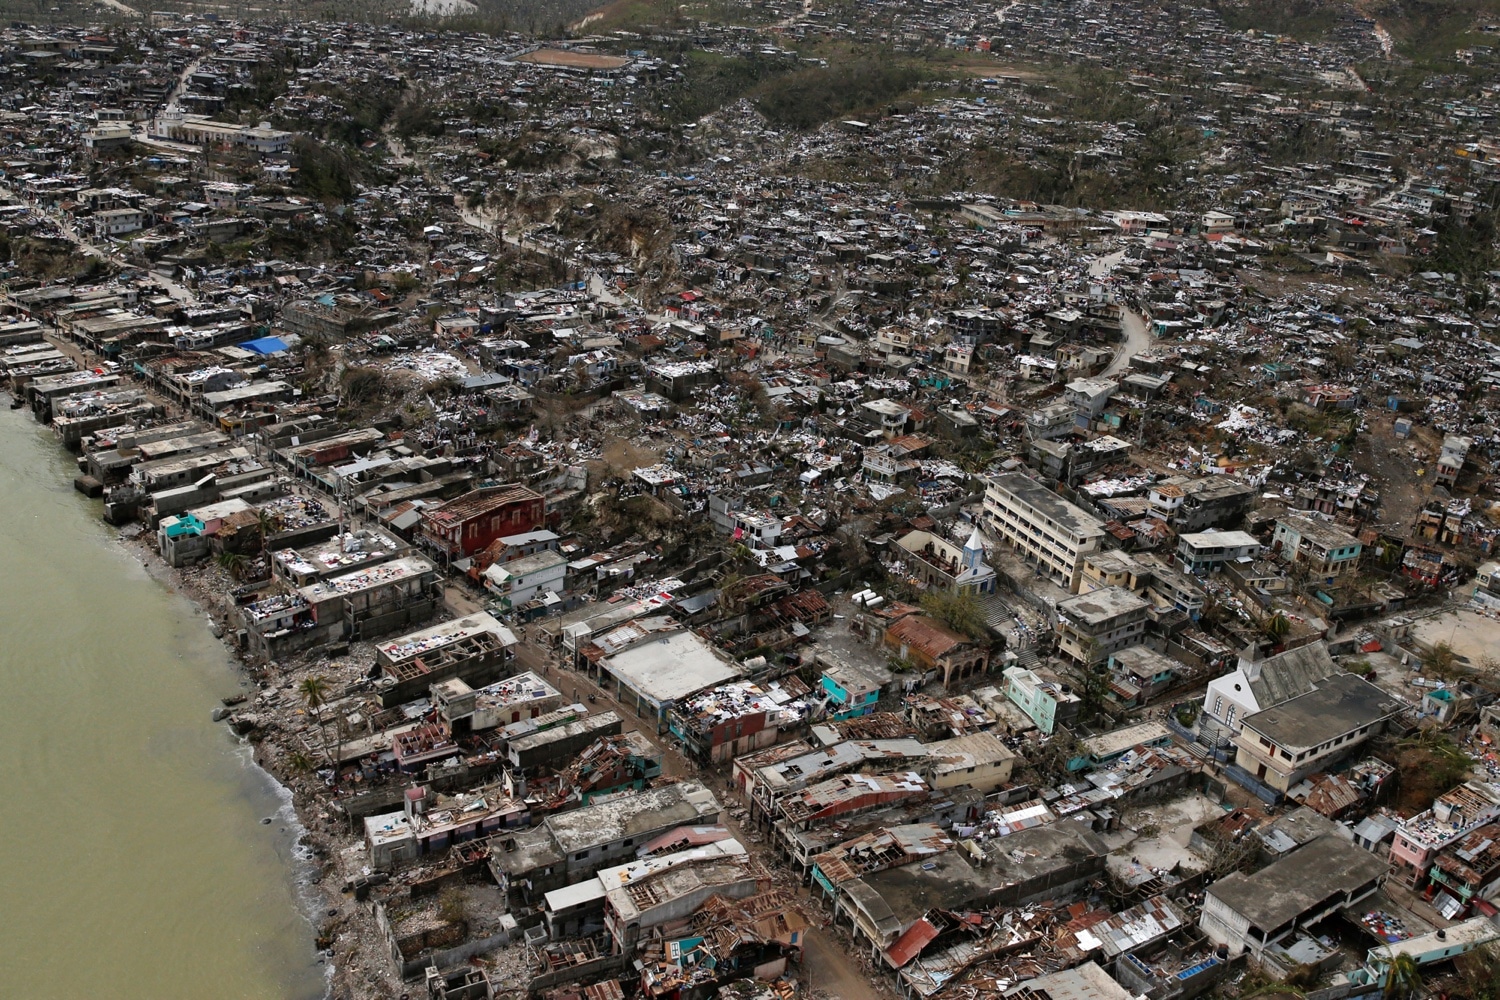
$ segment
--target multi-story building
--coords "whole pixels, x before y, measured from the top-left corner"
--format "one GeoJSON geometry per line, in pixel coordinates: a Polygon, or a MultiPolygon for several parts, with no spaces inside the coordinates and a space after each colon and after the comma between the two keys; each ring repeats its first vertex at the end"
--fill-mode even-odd
{"type": "Polygon", "coordinates": [[[1273,547],[1290,563],[1306,567],[1312,578],[1328,583],[1356,568],[1362,551],[1362,543],[1355,537],[1330,523],[1296,515],[1286,515],[1278,520],[1273,536],[1273,547]]]}
{"type": "Polygon", "coordinates": [[[1442,851],[1482,826],[1500,818],[1500,787],[1493,783],[1470,781],[1439,796],[1431,808],[1402,822],[1397,829],[1390,854],[1392,872],[1399,881],[1412,888],[1418,888],[1426,881],[1436,856],[1442,851]]]}
{"type": "Polygon", "coordinates": [[[421,535],[424,543],[452,560],[466,557],[486,548],[499,538],[537,530],[543,527],[546,506],[540,494],[519,483],[476,489],[436,507],[424,509],[421,515],[421,535]]]}
{"type": "Polygon", "coordinates": [[[1380,732],[1384,721],[1394,715],[1399,704],[1378,687],[1353,674],[1340,672],[1323,680],[1313,690],[1245,718],[1237,739],[1236,765],[1276,791],[1285,792],[1312,773],[1323,770],[1380,732]]]}
{"type": "Polygon", "coordinates": [[[765,686],[741,680],[718,686],[695,695],[674,706],[670,712],[669,731],[683,741],[685,753],[702,763],[718,763],[775,743],[783,726],[792,727],[804,721],[811,710],[807,700],[796,696],[776,681],[765,686]]]}
{"type": "Polygon", "coordinates": [[[1105,661],[1110,654],[1139,643],[1145,632],[1152,603],[1123,587],[1111,587],[1074,596],[1058,603],[1058,649],[1075,662],[1090,666],[1105,661]]]}
{"type": "Polygon", "coordinates": [[[1500,887],[1500,824],[1492,823],[1473,830],[1461,841],[1451,845],[1437,856],[1430,870],[1431,881],[1438,889],[1435,906],[1441,912],[1461,912],[1477,898],[1490,899],[1500,887]]]}
{"type": "Polygon", "coordinates": [[[1212,573],[1225,563],[1255,558],[1260,552],[1262,547],[1258,539],[1248,533],[1237,531],[1222,531],[1193,532],[1179,535],[1177,553],[1178,563],[1189,573],[1212,573]]]}
{"type": "Polygon", "coordinates": [[[1256,489],[1244,481],[1225,475],[1198,478],[1176,477],[1162,481],[1147,494],[1152,507],[1180,533],[1199,532],[1211,527],[1228,527],[1238,522],[1251,507],[1257,494],[1256,489]]]}
{"type": "Polygon", "coordinates": [[[1056,584],[1074,592],[1078,589],[1084,556],[1098,549],[1105,533],[1103,524],[1041,484],[1021,474],[1007,473],[991,478],[986,491],[983,510],[991,532],[1056,584]]]}
{"type": "Polygon", "coordinates": [[[1003,671],[1005,695],[1044,733],[1051,734],[1058,723],[1066,723],[1077,715],[1081,702],[1080,698],[1057,681],[1045,679],[1033,671],[1016,665],[1003,671]]]}

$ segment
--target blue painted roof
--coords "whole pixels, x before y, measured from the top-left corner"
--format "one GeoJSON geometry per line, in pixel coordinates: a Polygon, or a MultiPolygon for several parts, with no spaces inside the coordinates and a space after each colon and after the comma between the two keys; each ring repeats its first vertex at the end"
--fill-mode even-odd
{"type": "Polygon", "coordinates": [[[278,337],[264,337],[241,343],[239,347],[257,354],[266,355],[274,354],[287,350],[287,344],[278,337]]]}

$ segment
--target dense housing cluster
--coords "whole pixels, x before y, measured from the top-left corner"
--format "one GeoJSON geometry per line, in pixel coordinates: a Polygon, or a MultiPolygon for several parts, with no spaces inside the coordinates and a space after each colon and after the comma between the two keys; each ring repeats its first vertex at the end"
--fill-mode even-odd
{"type": "Polygon", "coordinates": [[[54,429],[105,520],[181,575],[258,685],[219,713],[295,791],[337,919],[319,921],[340,996],[712,997],[1237,998],[1276,984],[1324,999],[1418,994],[1424,978],[1451,995],[1495,997],[1500,844],[1500,624],[1500,353],[1496,331],[1493,25],[1418,43],[1350,5],[1275,13],[1258,4],[777,2],[605,7],[551,38],[492,23],[260,21],[126,8],[111,23],[0,28],[0,375],[14,406],[54,429]]]}

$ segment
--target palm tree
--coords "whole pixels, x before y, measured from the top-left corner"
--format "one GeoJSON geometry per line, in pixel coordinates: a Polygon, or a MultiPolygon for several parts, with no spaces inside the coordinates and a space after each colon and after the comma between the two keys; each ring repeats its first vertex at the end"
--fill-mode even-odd
{"type": "Polygon", "coordinates": [[[1415,957],[1407,953],[1392,955],[1382,996],[1390,1000],[1404,1000],[1417,996],[1422,989],[1423,984],[1419,965],[1415,957]]]}
{"type": "Polygon", "coordinates": [[[1266,620],[1263,627],[1266,635],[1279,645],[1291,631],[1291,624],[1284,612],[1278,610],[1266,620]]]}
{"type": "Polygon", "coordinates": [[[216,564],[234,579],[240,579],[248,563],[247,559],[242,553],[227,551],[223,551],[216,558],[216,564]]]}
{"type": "Polygon", "coordinates": [[[303,679],[298,686],[298,691],[307,709],[314,713],[315,720],[323,736],[324,751],[326,755],[328,741],[321,710],[327,703],[329,688],[328,680],[323,675],[312,675],[303,679]]]}

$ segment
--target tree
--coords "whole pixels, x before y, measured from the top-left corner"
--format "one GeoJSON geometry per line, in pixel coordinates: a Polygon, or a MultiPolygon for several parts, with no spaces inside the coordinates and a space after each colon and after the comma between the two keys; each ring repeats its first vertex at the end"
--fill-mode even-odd
{"type": "MultiPolygon", "coordinates": [[[[312,712],[322,735],[325,754],[327,753],[328,741],[322,711],[328,700],[329,683],[323,675],[312,675],[303,679],[298,686],[298,691],[307,709],[312,712]]],[[[338,761],[333,761],[336,770],[338,761]]]]}
{"type": "Polygon", "coordinates": [[[925,613],[982,644],[989,641],[988,625],[984,609],[972,593],[953,594],[935,590],[924,593],[920,603],[925,613]]]}
{"type": "Polygon", "coordinates": [[[1282,643],[1291,630],[1291,624],[1284,612],[1278,610],[1265,621],[1263,629],[1267,637],[1271,639],[1278,645],[1282,643]]]}
{"type": "Polygon", "coordinates": [[[1443,679],[1451,678],[1456,672],[1457,654],[1448,642],[1440,642],[1424,653],[1421,658],[1421,662],[1424,672],[1443,679]]]}
{"type": "Polygon", "coordinates": [[[216,558],[216,564],[236,580],[240,580],[248,564],[248,558],[241,553],[226,551],[219,554],[216,558]]]}
{"type": "Polygon", "coordinates": [[[1107,658],[1095,660],[1099,649],[1099,642],[1091,637],[1084,646],[1086,658],[1080,670],[1080,686],[1078,691],[1084,720],[1091,723],[1107,717],[1111,677],[1107,658]]]}
{"type": "Polygon", "coordinates": [[[1387,970],[1387,976],[1382,995],[1389,1000],[1407,1000],[1417,995],[1422,987],[1422,979],[1419,965],[1415,957],[1407,953],[1393,955],[1387,970]]]}

